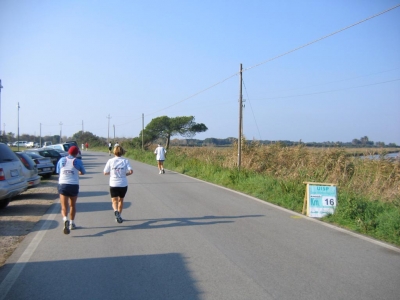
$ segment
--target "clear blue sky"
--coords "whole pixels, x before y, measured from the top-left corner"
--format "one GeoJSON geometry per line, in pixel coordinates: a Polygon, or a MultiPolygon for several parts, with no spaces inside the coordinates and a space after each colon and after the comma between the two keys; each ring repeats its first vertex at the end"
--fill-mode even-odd
{"type": "Polygon", "coordinates": [[[142,128],[142,113],[145,126],[156,116],[195,116],[196,122],[203,123],[210,129],[206,132],[196,135],[198,139],[238,137],[239,65],[243,63],[244,133],[247,139],[284,140],[311,142],[337,141],[346,142],[366,136],[372,141],[393,142],[400,145],[400,7],[286,55],[280,55],[400,4],[400,0],[313,0],[269,1],[265,0],[229,1],[214,0],[190,1],[160,1],[30,0],[0,0],[0,78],[4,87],[1,92],[1,130],[17,133],[18,101],[20,106],[19,115],[20,134],[54,135],[70,136],[83,129],[102,137],[119,137],[136,137],[142,128]]]}

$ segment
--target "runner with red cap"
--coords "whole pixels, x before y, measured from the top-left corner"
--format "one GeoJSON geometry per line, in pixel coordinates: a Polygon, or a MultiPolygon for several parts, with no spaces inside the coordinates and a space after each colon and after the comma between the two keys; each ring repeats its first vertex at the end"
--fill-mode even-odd
{"type": "Polygon", "coordinates": [[[76,158],[79,152],[79,147],[73,146],[68,149],[69,155],[60,159],[56,167],[56,171],[59,175],[59,179],[58,190],[60,196],[61,212],[63,218],[64,228],[63,230],[64,234],[69,234],[71,230],[76,229],[75,221],[76,209],[76,202],[78,197],[79,191],[79,175],[84,175],[86,171],[81,160],[76,158]],[[68,209],[69,207],[70,219],[68,221],[68,209]]]}

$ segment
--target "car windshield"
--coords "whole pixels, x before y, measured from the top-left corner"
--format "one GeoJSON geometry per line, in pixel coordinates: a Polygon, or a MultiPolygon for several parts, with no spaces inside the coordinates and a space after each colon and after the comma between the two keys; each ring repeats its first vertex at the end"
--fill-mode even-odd
{"type": "Polygon", "coordinates": [[[67,141],[66,143],[70,144],[70,146],[74,146],[73,145],[79,148],[77,143],[74,141],[67,141]]]}
{"type": "Polygon", "coordinates": [[[32,158],[40,158],[44,157],[40,155],[33,152],[30,152],[26,151],[28,152],[24,152],[32,158]]]}
{"type": "Polygon", "coordinates": [[[31,157],[26,154],[27,153],[21,152],[16,152],[16,153],[20,158],[21,162],[23,163],[25,167],[31,170],[34,168],[35,164],[31,157]]]}
{"type": "Polygon", "coordinates": [[[39,154],[46,157],[52,157],[57,156],[57,158],[60,154],[56,151],[52,149],[51,150],[49,149],[45,149],[47,150],[43,150],[39,151],[39,154]]]}
{"type": "Polygon", "coordinates": [[[0,144],[0,163],[8,162],[13,161],[18,161],[18,156],[17,158],[13,152],[12,152],[8,146],[4,144],[0,144]]]}

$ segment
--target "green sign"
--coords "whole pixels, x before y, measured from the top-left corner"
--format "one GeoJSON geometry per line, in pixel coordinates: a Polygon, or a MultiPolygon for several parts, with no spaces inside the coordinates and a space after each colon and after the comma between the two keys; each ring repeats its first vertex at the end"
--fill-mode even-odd
{"type": "Polygon", "coordinates": [[[307,215],[310,217],[320,218],[325,216],[328,214],[333,214],[336,208],[337,202],[337,190],[336,186],[331,186],[317,185],[307,184],[308,191],[307,192],[308,203],[307,208],[307,215]]]}

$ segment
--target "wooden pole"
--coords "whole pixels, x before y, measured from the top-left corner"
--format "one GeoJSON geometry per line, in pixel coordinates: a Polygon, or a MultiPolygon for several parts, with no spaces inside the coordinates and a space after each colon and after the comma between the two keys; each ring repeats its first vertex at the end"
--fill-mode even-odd
{"type": "Polygon", "coordinates": [[[240,64],[240,70],[239,75],[240,80],[239,97],[239,128],[238,147],[238,171],[240,171],[241,163],[241,151],[242,133],[242,64],[240,64]]]}
{"type": "Polygon", "coordinates": [[[142,152],[144,149],[144,115],[142,112],[142,152]]]}

